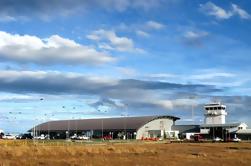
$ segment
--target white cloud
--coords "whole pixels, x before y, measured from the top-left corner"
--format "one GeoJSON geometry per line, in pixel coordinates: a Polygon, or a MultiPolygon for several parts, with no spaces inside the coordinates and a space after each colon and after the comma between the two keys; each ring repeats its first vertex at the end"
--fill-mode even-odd
{"type": "Polygon", "coordinates": [[[248,76],[247,75],[249,74],[242,75],[244,74],[230,72],[218,69],[201,69],[197,71],[195,71],[192,73],[185,74],[163,73],[148,74],[143,77],[144,80],[152,80],[166,82],[172,82],[174,79],[176,83],[179,83],[184,84],[189,82],[195,84],[209,85],[213,85],[219,87],[235,87],[240,86],[246,84],[250,80],[248,76]]]}
{"type": "Polygon", "coordinates": [[[101,49],[110,50],[114,50],[116,48],[114,48],[108,44],[106,43],[101,43],[97,46],[101,49]]]}
{"type": "Polygon", "coordinates": [[[198,39],[204,37],[208,35],[208,32],[202,31],[187,31],[184,35],[185,38],[190,39],[198,39]]]}
{"type": "MultiPolygon", "coordinates": [[[[140,23],[128,24],[123,23],[123,22],[119,24],[119,25],[115,27],[115,30],[120,31],[126,32],[129,33],[135,33],[137,36],[146,38],[152,36],[150,35],[154,35],[154,32],[157,31],[161,30],[167,26],[159,22],[151,20],[147,21],[141,22],[140,23]]],[[[97,36],[91,34],[87,37],[93,40],[97,40],[97,36]]]]}
{"type": "Polygon", "coordinates": [[[202,80],[209,79],[213,79],[217,77],[221,77],[228,78],[235,77],[235,74],[223,72],[219,72],[215,73],[206,73],[194,75],[191,75],[190,79],[191,77],[191,79],[202,80]]]}
{"type": "Polygon", "coordinates": [[[176,80],[181,77],[178,75],[176,75],[168,73],[154,73],[152,74],[147,74],[143,76],[143,79],[146,80],[152,80],[165,82],[168,81],[172,81],[174,79],[176,80]]]}
{"type": "Polygon", "coordinates": [[[12,22],[17,20],[15,18],[11,16],[5,15],[1,14],[3,15],[0,15],[0,22],[12,22]]]}
{"type": "Polygon", "coordinates": [[[215,5],[215,4],[211,2],[207,2],[206,4],[200,4],[200,9],[204,12],[209,15],[214,16],[219,19],[227,19],[231,17],[232,15],[232,13],[227,11],[220,7],[215,5]]]}
{"type": "Polygon", "coordinates": [[[240,8],[240,7],[235,4],[232,4],[233,12],[234,13],[238,15],[243,19],[250,19],[251,18],[250,14],[249,14],[244,10],[240,8]]]}
{"type": "Polygon", "coordinates": [[[184,40],[184,42],[189,45],[196,46],[200,46],[204,43],[201,41],[204,41],[202,40],[208,36],[208,32],[204,31],[196,30],[192,30],[194,31],[189,31],[185,32],[184,36],[183,34],[184,40]]]}
{"type": "Polygon", "coordinates": [[[125,37],[121,37],[117,36],[117,35],[114,31],[110,30],[109,32],[109,30],[99,29],[101,30],[93,31],[91,34],[87,35],[87,38],[93,40],[100,42],[100,41],[104,41],[110,43],[105,45],[102,43],[101,47],[105,49],[107,48],[110,49],[114,49],[118,51],[127,52],[140,52],[141,49],[137,48],[135,48],[133,40],[129,38],[125,37]]]}
{"type": "Polygon", "coordinates": [[[150,20],[152,21],[145,22],[147,23],[145,24],[147,28],[157,30],[161,29],[165,27],[165,25],[155,21],[150,20]]]}
{"type": "Polygon", "coordinates": [[[196,106],[197,105],[196,100],[197,99],[191,99],[182,98],[178,99],[172,100],[173,105],[176,106],[183,106],[181,107],[188,106],[193,106],[191,105],[196,106]]]}
{"type": "Polygon", "coordinates": [[[150,101],[148,102],[154,104],[168,110],[173,109],[175,107],[183,107],[192,106],[192,105],[196,106],[197,104],[194,99],[187,99],[179,98],[181,99],[168,100],[164,100],[150,101]]]}
{"type": "Polygon", "coordinates": [[[141,30],[137,30],[136,33],[138,36],[145,37],[149,37],[150,36],[149,33],[145,32],[141,30]]]}
{"type": "Polygon", "coordinates": [[[90,34],[86,36],[88,39],[97,41],[100,40],[100,37],[94,33],[92,34],[90,34]]]}
{"type": "Polygon", "coordinates": [[[136,75],[137,72],[135,72],[137,71],[131,68],[125,67],[117,67],[117,69],[121,74],[132,77],[136,75]]]}
{"type": "Polygon", "coordinates": [[[173,108],[173,104],[172,101],[168,100],[156,100],[158,101],[153,101],[149,103],[155,104],[159,106],[164,108],[165,109],[172,109],[173,108]]]}
{"type": "Polygon", "coordinates": [[[17,101],[22,100],[20,101],[25,100],[33,100],[34,98],[33,96],[27,95],[18,94],[8,93],[0,93],[1,94],[0,97],[0,101],[17,101]]]}
{"type": "Polygon", "coordinates": [[[74,41],[57,35],[53,35],[46,39],[42,39],[36,36],[25,35],[11,34],[6,32],[0,31],[0,61],[10,61],[18,63],[31,63],[43,65],[63,64],[74,65],[76,64],[81,65],[94,65],[106,63],[114,61],[115,59],[106,53],[100,52],[91,47],[79,44],[74,41]]]}
{"type": "Polygon", "coordinates": [[[204,4],[200,4],[200,10],[206,14],[209,15],[214,16],[218,19],[227,19],[231,18],[231,17],[236,15],[243,19],[250,19],[250,15],[244,10],[239,7],[238,5],[234,4],[231,5],[232,8],[230,10],[226,10],[220,7],[209,1],[210,2],[208,2],[204,4]]]}
{"type": "Polygon", "coordinates": [[[227,72],[214,70],[206,70],[196,74],[194,74],[188,77],[188,79],[193,80],[193,82],[198,82],[199,84],[210,85],[214,85],[218,87],[231,87],[232,91],[234,88],[232,87],[239,87],[244,84],[250,79],[248,79],[244,76],[240,75],[241,74],[227,72]]]}
{"type": "Polygon", "coordinates": [[[169,78],[176,77],[176,75],[167,73],[153,73],[155,74],[151,74],[147,75],[148,77],[157,78],[169,78]]]}

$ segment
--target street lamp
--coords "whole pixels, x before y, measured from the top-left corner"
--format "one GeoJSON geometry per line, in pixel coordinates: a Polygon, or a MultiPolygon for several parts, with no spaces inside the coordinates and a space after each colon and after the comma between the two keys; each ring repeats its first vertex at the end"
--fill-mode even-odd
{"type": "MultiPolygon", "coordinates": [[[[67,118],[67,128],[66,135],[66,139],[69,139],[70,137],[70,120],[71,119],[67,118]]],[[[65,111],[65,106],[62,106],[63,112],[65,111]]]]}
{"type": "Polygon", "coordinates": [[[125,131],[124,137],[125,135],[124,139],[127,139],[127,118],[128,114],[121,114],[122,117],[124,117],[124,133],[125,131]]]}
{"type": "Polygon", "coordinates": [[[196,96],[190,96],[189,99],[193,101],[191,101],[192,107],[191,105],[192,109],[192,111],[191,109],[192,113],[192,121],[194,124],[194,102],[196,98],[196,96]]]}
{"type": "Polygon", "coordinates": [[[102,141],[104,139],[103,134],[103,119],[101,119],[102,131],[102,141]]]}
{"type": "Polygon", "coordinates": [[[78,118],[76,118],[75,123],[76,131],[77,136],[78,134],[78,118]]]}
{"type": "Polygon", "coordinates": [[[44,114],[45,118],[46,120],[47,118],[47,130],[48,138],[50,138],[50,133],[49,129],[50,127],[50,123],[48,114],[44,114]]]}
{"type": "Polygon", "coordinates": [[[68,118],[67,123],[67,134],[66,138],[69,139],[70,133],[69,129],[70,131],[70,120],[68,118]]]}

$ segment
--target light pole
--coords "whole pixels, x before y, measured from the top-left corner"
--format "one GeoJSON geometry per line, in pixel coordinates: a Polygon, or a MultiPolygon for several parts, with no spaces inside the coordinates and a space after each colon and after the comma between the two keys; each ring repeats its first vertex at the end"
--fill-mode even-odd
{"type": "Polygon", "coordinates": [[[127,139],[127,116],[125,116],[125,139],[127,139]]]}
{"type": "MultiPolygon", "coordinates": [[[[72,117],[72,118],[74,122],[73,133],[74,131],[75,129],[75,133],[76,131],[76,121],[74,117],[72,117]]],[[[77,134],[77,133],[74,134],[78,135],[77,134]]]]}
{"type": "Polygon", "coordinates": [[[127,114],[128,109],[128,105],[126,102],[124,105],[125,112],[120,115],[125,118],[124,119],[123,122],[124,120],[124,130],[125,134],[124,135],[124,139],[127,139],[127,120],[128,112],[127,114]]]}
{"type": "MultiPolygon", "coordinates": [[[[69,139],[70,137],[70,120],[71,119],[67,118],[67,128],[66,135],[66,139],[69,139]]],[[[65,106],[62,106],[63,112],[65,111],[65,106]]]]}
{"type": "Polygon", "coordinates": [[[196,97],[194,96],[190,96],[189,98],[191,101],[192,106],[191,104],[192,109],[191,107],[192,111],[191,109],[192,113],[192,117],[190,118],[192,118],[192,122],[194,122],[194,101],[196,97]]]}
{"type": "Polygon", "coordinates": [[[78,136],[78,119],[77,117],[75,121],[76,129],[76,133],[78,136]]]}
{"type": "Polygon", "coordinates": [[[67,123],[67,134],[66,138],[69,139],[70,133],[69,129],[70,131],[70,120],[68,118],[67,123]]]}
{"type": "Polygon", "coordinates": [[[124,133],[125,131],[124,137],[125,135],[124,139],[127,139],[127,118],[128,114],[121,114],[122,117],[124,117],[124,133]]]}
{"type": "Polygon", "coordinates": [[[48,128],[48,139],[50,139],[50,119],[48,117],[48,124],[47,122],[48,128]]]}
{"type": "Polygon", "coordinates": [[[50,137],[50,128],[49,130],[50,126],[50,123],[48,114],[44,114],[45,118],[46,120],[47,118],[47,128],[48,140],[50,137]]]}
{"type": "Polygon", "coordinates": [[[194,123],[194,104],[192,102],[192,120],[194,123]]]}
{"type": "MultiPolygon", "coordinates": [[[[37,137],[39,135],[37,134],[41,135],[41,127],[39,127],[39,133],[37,133],[37,131],[36,131],[35,132],[35,137],[37,137]]],[[[39,101],[40,105],[41,107],[41,104],[44,99],[45,98],[41,98],[39,99],[40,103],[39,101]]],[[[38,123],[41,119],[41,123],[42,121],[43,123],[43,118],[38,119],[40,118],[37,118],[38,123]]],[[[38,130],[37,129],[35,125],[35,130],[38,130]]],[[[45,113],[44,115],[46,115],[45,113]]]]}
{"type": "MultiPolygon", "coordinates": [[[[37,126],[38,125],[34,124],[34,137],[38,136],[37,135],[37,126]]],[[[37,118],[34,119],[37,121],[39,121],[39,119],[37,118]]]]}
{"type": "Polygon", "coordinates": [[[101,119],[102,131],[102,141],[104,139],[103,134],[103,119],[101,119]]]}

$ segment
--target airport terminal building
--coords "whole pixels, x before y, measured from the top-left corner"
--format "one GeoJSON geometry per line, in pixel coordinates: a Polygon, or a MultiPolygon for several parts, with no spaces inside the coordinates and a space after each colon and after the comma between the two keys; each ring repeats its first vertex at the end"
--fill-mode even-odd
{"type": "Polygon", "coordinates": [[[140,117],[126,117],[112,118],[90,119],[68,120],[50,121],[46,122],[36,126],[29,131],[33,133],[33,135],[39,135],[43,134],[45,135],[49,135],[51,139],[63,139],[68,138],[74,134],[81,135],[85,135],[91,138],[100,138],[119,139],[133,139],[156,138],[164,138],[162,137],[170,138],[174,138],[178,136],[177,131],[172,131],[172,127],[179,118],[172,116],[144,116],[140,117]]]}
{"type": "Polygon", "coordinates": [[[131,117],[106,118],[96,119],[63,120],[46,122],[36,126],[29,131],[33,133],[33,136],[38,136],[42,134],[48,135],[53,139],[62,139],[69,138],[74,135],[84,135],[91,138],[126,139],[137,139],[160,138],[168,138],[173,139],[177,138],[188,139],[192,139],[194,135],[201,135],[205,139],[211,140],[218,138],[225,140],[231,139],[236,137],[247,140],[251,140],[251,129],[247,129],[248,126],[244,122],[234,123],[226,123],[226,114],[227,116],[226,106],[220,103],[212,103],[204,105],[204,123],[199,125],[200,124],[190,125],[175,125],[175,121],[181,119],[174,116],[163,115],[165,116],[153,116],[131,117]]]}

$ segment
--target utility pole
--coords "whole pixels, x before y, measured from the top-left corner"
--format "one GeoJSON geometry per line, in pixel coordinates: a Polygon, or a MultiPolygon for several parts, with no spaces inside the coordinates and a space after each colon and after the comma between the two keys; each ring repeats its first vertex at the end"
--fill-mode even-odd
{"type": "Polygon", "coordinates": [[[213,129],[213,140],[215,137],[214,126],[213,129]]]}
{"type": "Polygon", "coordinates": [[[194,106],[192,102],[192,120],[194,123],[194,106]]]}

